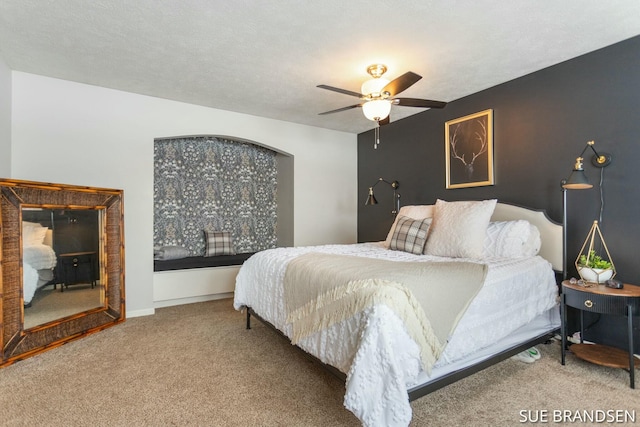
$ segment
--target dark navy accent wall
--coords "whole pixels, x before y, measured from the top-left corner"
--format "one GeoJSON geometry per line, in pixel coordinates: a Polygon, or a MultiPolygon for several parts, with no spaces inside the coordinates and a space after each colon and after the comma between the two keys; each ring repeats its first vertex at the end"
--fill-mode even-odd
{"type": "MultiPolygon", "coordinates": [[[[558,222],[562,221],[562,194],[559,181],[569,176],[576,158],[589,140],[595,140],[597,150],[613,154],[612,164],[604,169],[604,214],[601,229],[617,268],[619,280],[640,285],[640,104],[640,35],[599,50],[451,102],[442,110],[429,110],[393,123],[393,109],[407,107],[392,107],[391,124],[380,128],[381,145],[373,150],[374,130],[358,135],[358,238],[360,242],[384,239],[392,223],[392,189],[381,182],[374,190],[379,205],[365,206],[367,189],[380,178],[400,182],[401,205],[434,203],[436,199],[459,200],[497,198],[504,201],[546,210],[550,217],[558,222]],[[444,122],[486,109],[494,109],[494,152],[495,186],[445,190],[445,165],[444,122]]],[[[591,154],[585,154],[585,172],[595,188],[568,192],[568,256],[571,274],[576,275],[573,263],[593,221],[599,217],[600,205],[599,181],[601,171],[590,164],[591,154]]],[[[624,336],[624,328],[608,326],[605,334],[615,341],[624,336]]],[[[611,322],[598,322],[594,329],[611,322]]]]}

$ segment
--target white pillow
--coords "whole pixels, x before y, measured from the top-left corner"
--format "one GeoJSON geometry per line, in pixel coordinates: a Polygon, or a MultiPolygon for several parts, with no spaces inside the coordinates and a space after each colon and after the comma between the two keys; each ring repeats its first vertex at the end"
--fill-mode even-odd
{"type": "Polygon", "coordinates": [[[517,258],[525,256],[525,246],[529,240],[531,235],[531,224],[525,220],[514,220],[512,221],[497,221],[489,223],[484,241],[483,252],[483,257],[517,258]]]}
{"type": "Polygon", "coordinates": [[[541,237],[539,229],[534,225],[530,223],[530,233],[526,243],[523,246],[523,256],[528,257],[537,255],[540,251],[541,247],[541,237]]]}
{"type": "Polygon", "coordinates": [[[40,223],[34,222],[23,221],[22,223],[22,227],[24,228],[29,227],[39,227],[37,228],[43,227],[40,223]]]}
{"type": "Polygon", "coordinates": [[[22,227],[22,236],[23,246],[30,246],[43,244],[44,239],[46,235],[48,228],[43,226],[38,223],[23,222],[22,227]]]}
{"type": "Polygon", "coordinates": [[[488,225],[496,205],[497,199],[478,201],[468,201],[448,202],[438,199],[435,205],[433,220],[425,248],[425,254],[439,256],[459,258],[481,258],[483,254],[483,247],[488,225]]]}
{"type": "Polygon", "coordinates": [[[416,220],[420,220],[433,217],[433,213],[434,205],[408,205],[400,208],[395,220],[390,229],[384,244],[385,248],[389,249],[392,238],[399,218],[402,217],[407,217],[416,220]]]}

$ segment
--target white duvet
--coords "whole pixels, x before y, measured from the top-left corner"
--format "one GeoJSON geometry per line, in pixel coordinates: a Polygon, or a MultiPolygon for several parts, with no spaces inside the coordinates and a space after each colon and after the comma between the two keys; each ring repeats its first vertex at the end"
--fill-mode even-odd
{"type": "Polygon", "coordinates": [[[24,304],[29,304],[34,296],[39,284],[39,275],[38,270],[46,269],[50,269],[56,266],[56,254],[50,246],[42,244],[37,244],[23,247],[23,290],[24,304]]]}
{"type": "MultiPolygon", "coordinates": [[[[303,339],[297,344],[306,351],[347,374],[344,405],[367,426],[407,426],[412,419],[407,390],[426,378],[426,373],[421,370],[418,345],[407,334],[401,321],[390,309],[382,305],[377,305],[358,314],[352,318],[303,339]]],[[[477,351],[499,341],[540,315],[556,306],[557,288],[551,265],[540,256],[528,258],[499,258],[485,259],[489,266],[485,284],[456,327],[434,369],[438,370],[456,362],[477,351]]],[[[360,244],[271,249],[256,254],[244,263],[237,276],[234,300],[234,306],[238,311],[247,305],[290,338],[292,334],[291,325],[285,323],[287,315],[284,307],[283,280],[288,262],[295,257],[308,252],[319,252],[406,261],[449,261],[453,259],[406,253],[385,249],[381,243],[360,244]]],[[[479,261],[466,259],[454,259],[458,261],[479,261]]]]}

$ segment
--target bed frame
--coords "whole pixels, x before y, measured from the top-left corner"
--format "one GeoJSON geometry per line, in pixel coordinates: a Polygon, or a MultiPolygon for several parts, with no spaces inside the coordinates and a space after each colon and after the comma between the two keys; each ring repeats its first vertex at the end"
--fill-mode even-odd
{"type": "MultiPolygon", "coordinates": [[[[539,255],[551,263],[557,277],[563,270],[563,226],[550,219],[543,210],[533,210],[512,204],[498,203],[491,218],[491,221],[502,221],[524,219],[537,226],[540,232],[542,244],[539,255]]],[[[557,329],[540,335],[501,351],[477,363],[445,374],[439,377],[408,390],[409,400],[413,401],[430,393],[498,363],[531,347],[551,340],[558,331],[557,329]]],[[[276,332],[290,342],[289,338],[272,324],[262,318],[250,307],[246,307],[246,329],[251,329],[251,316],[253,316],[268,327],[276,332]]],[[[294,346],[306,356],[343,381],[346,381],[346,375],[336,368],[321,361],[295,345],[294,346]]]]}
{"type": "MultiPolygon", "coordinates": [[[[558,330],[554,330],[497,353],[494,355],[473,365],[450,372],[430,381],[408,390],[409,400],[413,401],[430,393],[498,363],[510,357],[536,345],[548,342],[552,339],[558,330]]],[[[346,381],[346,375],[342,372],[333,366],[323,362],[316,357],[306,352],[296,345],[292,346],[301,352],[304,356],[318,364],[345,383],[346,381]]],[[[250,307],[246,307],[246,329],[251,329],[251,315],[291,343],[290,339],[272,324],[261,317],[253,311],[250,307]]]]}

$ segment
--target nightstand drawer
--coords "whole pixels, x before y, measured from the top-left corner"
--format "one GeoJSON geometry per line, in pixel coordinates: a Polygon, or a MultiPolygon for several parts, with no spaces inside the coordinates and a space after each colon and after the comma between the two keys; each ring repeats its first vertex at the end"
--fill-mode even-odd
{"type": "MultiPolygon", "coordinates": [[[[626,315],[628,304],[636,305],[638,301],[631,301],[624,297],[605,295],[575,290],[564,287],[566,305],[586,311],[604,314],[611,314],[626,315]]],[[[634,315],[638,308],[634,307],[634,315]]]]}

